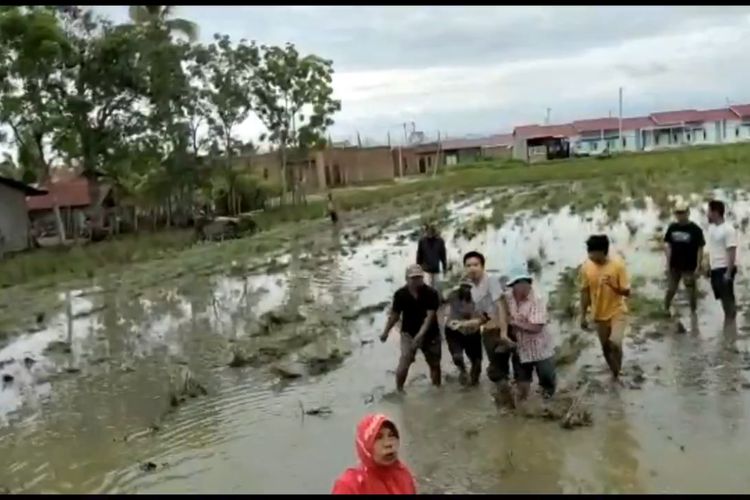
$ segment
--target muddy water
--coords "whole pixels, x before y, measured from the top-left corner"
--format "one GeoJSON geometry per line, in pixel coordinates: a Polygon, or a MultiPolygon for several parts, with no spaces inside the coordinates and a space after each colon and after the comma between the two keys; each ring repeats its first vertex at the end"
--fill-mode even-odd
{"type": "MultiPolygon", "coordinates": [[[[253,346],[255,326],[265,311],[295,309],[313,322],[321,316],[353,311],[385,301],[401,283],[404,266],[413,258],[414,244],[408,237],[419,217],[402,218],[382,230],[383,235],[353,248],[343,244],[344,236],[333,231],[320,237],[313,248],[291,246],[288,268],[275,274],[186,278],[142,291],[137,297],[119,293],[105,283],[98,288],[71,291],[60,298],[69,309],[0,349],[1,372],[14,378],[0,390],[0,486],[14,492],[285,492],[328,492],[334,477],[354,460],[353,427],[365,411],[386,410],[402,427],[404,458],[414,469],[422,492],[745,492],[750,486],[745,464],[750,460],[750,392],[746,388],[750,366],[743,316],[738,330],[722,331],[719,306],[708,295],[701,301],[698,322],[691,325],[682,296],[677,297],[688,333],[675,335],[673,323],[640,322],[625,343],[626,381],[638,365],[646,380],[627,389],[609,390],[603,362],[592,342],[575,365],[561,370],[561,385],[572,384],[584,370],[602,384],[586,398],[595,418],[593,427],[564,431],[557,423],[497,414],[486,379],[475,391],[459,387],[444,348],[445,385],[440,390],[430,387],[421,357],[412,369],[406,398],[393,396],[393,370],[398,353],[396,335],[384,345],[374,341],[385,322],[385,310],[362,315],[351,320],[326,323],[300,353],[328,352],[335,345],[352,351],[341,365],[326,374],[281,382],[265,367],[228,368],[232,345],[253,346]],[[209,392],[170,412],[168,394],[187,369],[209,392]],[[333,411],[325,417],[304,414],[320,406],[333,411]],[[70,346],[70,353],[58,348],[60,340],[70,346]]],[[[653,251],[653,236],[660,225],[655,207],[625,210],[620,221],[610,224],[602,211],[575,216],[566,209],[545,216],[522,212],[499,228],[490,228],[471,241],[453,237],[457,226],[489,210],[486,199],[449,206],[453,221],[445,233],[453,261],[469,249],[479,248],[489,256],[488,267],[502,274],[508,248],[518,248],[544,265],[536,284],[543,295],[555,289],[560,272],[582,260],[584,235],[604,227],[612,234],[616,247],[626,258],[640,294],[659,297],[661,255],[653,251]],[[627,223],[639,229],[632,236],[627,223]]],[[[576,330],[571,324],[556,322],[551,326],[558,341],[576,330]]],[[[733,205],[737,222],[750,214],[750,204],[741,201],[733,205]]],[[[740,274],[737,290],[742,306],[747,296],[746,272],[740,274]]],[[[370,229],[381,233],[376,220],[370,229]]],[[[750,242],[743,233],[742,249],[750,242]]]]}

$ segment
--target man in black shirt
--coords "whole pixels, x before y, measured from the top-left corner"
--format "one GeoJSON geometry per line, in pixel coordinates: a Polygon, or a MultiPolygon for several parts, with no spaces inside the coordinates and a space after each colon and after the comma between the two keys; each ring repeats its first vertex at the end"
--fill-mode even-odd
{"type": "Polygon", "coordinates": [[[689,206],[683,202],[679,202],[675,208],[676,221],[669,226],[664,237],[667,269],[668,275],[668,287],[665,298],[665,314],[671,315],[670,310],[672,301],[678,288],[681,279],[689,293],[690,311],[695,314],[697,307],[697,291],[696,280],[702,262],[705,243],[703,231],[699,226],[689,220],[689,206]]]}
{"type": "Polygon", "coordinates": [[[425,235],[419,240],[417,250],[416,263],[421,266],[423,270],[428,276],[428,284],[437,290],[440,290],[438,279],[441,271],[441,263],[442,265],[442,272],[446,272],[447,268],[447,259],[445,242],[439,234],[436,228],[432,223],[425,226],[425,235]]]}
{"type": "Polygon", "coordinates": [[[380,340],[384,343],[388,338],[389,334],[400,318],[401,322],[401,353],[399,362],[396,372],[396,385],[399,392],[403,391],[409,368],[414,361],[417,350],[421,350],[429,367],[431,380],[434,386],[440,386],[441,380],[440,360],[441,356],[441,340],[436,315],[440,302],[439,295],[435,290],[424,283],[424,272],[419,265],[413,264],[408,267],[406,273],[406,285],[395,292],[391,312],[380,340]]]}

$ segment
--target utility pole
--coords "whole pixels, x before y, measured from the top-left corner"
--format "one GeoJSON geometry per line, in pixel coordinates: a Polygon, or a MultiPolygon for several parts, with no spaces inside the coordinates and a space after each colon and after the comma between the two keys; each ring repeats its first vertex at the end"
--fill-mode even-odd
{"type": "Polygon", "coordinates": [[[547,107],[546,110],[545,126],[550,124],[551,108],[547,107]]]}
{"type": "Polygon", "coordinates": [[[619,87],[619,121],[618,125],[619,131],[619,140],[618,149],[622,149],[623,145],[622,141],[623,141],[622,129],[623,125],[623,87],[619,87]]]}
{"type": "Polygon", "coordinates": [[[390,131],[387,131],[387,144],[390,149],[391,146],[391,140],[390,131]]]}

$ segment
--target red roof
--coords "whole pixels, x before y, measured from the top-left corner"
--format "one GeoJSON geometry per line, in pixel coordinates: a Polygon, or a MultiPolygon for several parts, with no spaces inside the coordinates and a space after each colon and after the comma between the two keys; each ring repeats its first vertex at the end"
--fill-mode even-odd
{"type": "Polygon", "coordinates": [[[750,104],[743,105],[733,105],[729,109],[741,118],[745,118],[750,117],[750,104]]]}
{"type": "Polygon", "coordinates": [[[514,136],[525,139],[531,139],[547,137],[569,137],[577,135],[579,134],[572,124],[559,124],[555,125],[532,125],[517,127],[514,130],[514,136]]]}
{"type": "Polygon", "coordinates": [[[700,122],[704,121],[702,113],[696,110],[682,110],[678,111],[674,111],[653,113],[650,116],[654,123],[659,126],[677,124],[688,122],[700,122]]]}
{"type": "Polygon", "coordinates": [[[606,130],[615,130],[619,129],[619,122],[618,118],[614,118],[608,117],[609,118],[604,118],[580,120],[574,121],[573,124],[574,128],[580,133],[592,132],[606,130]]]}
{"type": "Polygon", "coordinates": [[[81,177],[72,180],[59,182],[49,183],[41,187],[49,193],[41,196],[26,197],[27,206],[29,210],[45,210],[52,209],[55,204],[61,207],[81,207],[91,205],[91,200],[89,188],[89,182],[87,178],[81,177]]]}
{"type": "Polygon", "coordinates": [[[654,122],[651,118],[646,116],[640,117],[623,118],[623,130],[636,130],[655,126],[654,125],[654,122]]]}
{"type": "Polygon", "coordinates": [[[719,109],[705,110],[699,112],[702,117],[702,121],[711,121],[732,120],[736,120],[737,116],[730,109],[726,108],[721,108],[719,109]]]}

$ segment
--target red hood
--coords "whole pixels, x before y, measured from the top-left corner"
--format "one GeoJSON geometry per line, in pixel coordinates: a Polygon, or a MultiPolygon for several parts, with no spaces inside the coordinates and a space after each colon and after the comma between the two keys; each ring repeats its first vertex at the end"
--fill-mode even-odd
{"type": "MultiPolygon", "coordinates": [[[[373,455],[374,443],[380,430],[384,423],[389,422],[395,426],[396,425],[383,414],[370,414],[362,418],[359,423],[356,430],[356,450],[359,458],[362,464],[365,468],[372,468],[378,465],[374,462],[373,455]]],[[[395,465],[401,465],[398,461],[395,465]]]]}

